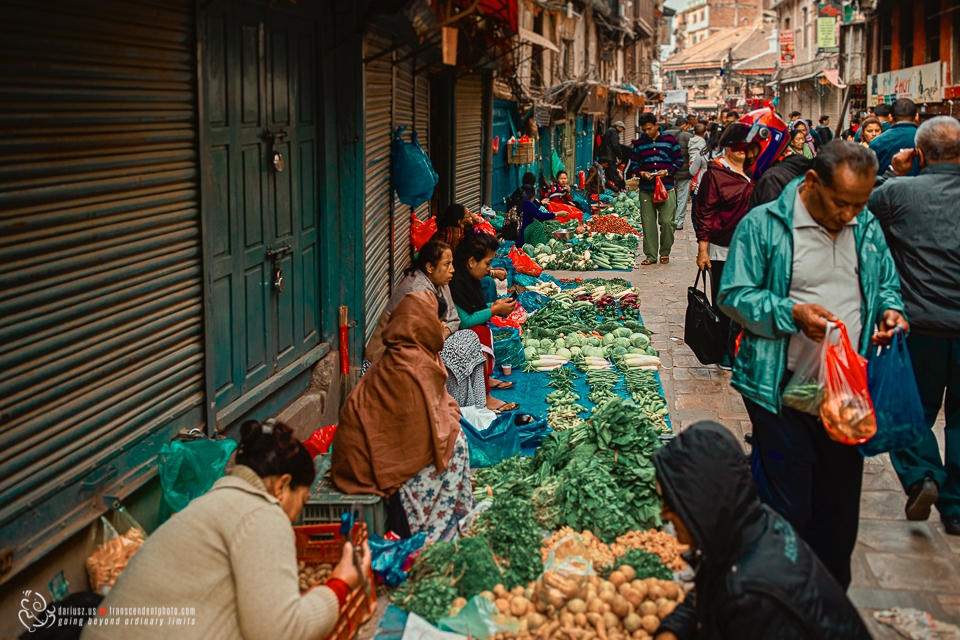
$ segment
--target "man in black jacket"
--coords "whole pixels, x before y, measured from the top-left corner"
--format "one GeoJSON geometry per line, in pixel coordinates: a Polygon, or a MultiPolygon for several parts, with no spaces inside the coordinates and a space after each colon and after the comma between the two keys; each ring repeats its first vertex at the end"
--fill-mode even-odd
{"type": "Polygon", "coordinates": [[[664,517],[674,523],[680,541],[691,546],[684,556],[696,571],[694,591],[661,624],[655,640],[795,640],[816,638],[822,640],[867,640],[871,637],[858,614],[836,581],[785,519],[759,502],[746,457],[732,433],[717,423],[703,421],[687,429],[654,455],[658,489],[663,497],[664,517]]]}
{"type": "Polygon", "coordinates": [[[906,313],[912,327],[907,343],[928,425],[931,429],[942,406],[945,414],[945,457],[941,460],[937,439],[931,431],[907,449],[891,453],[891,459],[907,495],[906,514],[909,520],[926,520],[935,502],[947,534],[960,535],[960,227],[957,223],[957,203],[960,199],[960,122],[946,115],[926,120],[916,131],[916,148],[893,155],[892,170],[902,176],[911,174],[915,155],[921,172],[915,177],[881,178],[882,185],[874,190],[868,206],[883,228],[898,270],[906,313]]]}
{"type": "Polygon", "coordinates": [[[625,129],[625,124],[621,121],[615,121],[607,131],[602,135],[600,147],[598,151],[598,160],[606,159],[616,165],[626,161],[629,157],[631,147],[621,144],[620,139],[621,135],[625,129]]]}

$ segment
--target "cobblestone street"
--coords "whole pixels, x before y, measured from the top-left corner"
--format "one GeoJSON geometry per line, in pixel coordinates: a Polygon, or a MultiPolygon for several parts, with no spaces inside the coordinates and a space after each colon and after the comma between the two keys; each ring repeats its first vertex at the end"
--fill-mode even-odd
{"type": "MultiPolygon", "coordinates": [[[[908,522],[903,513],[905,498],[888,456],[866,459],[858,544],[853,559],[853,583],[849,591],[850,599],[860,608],[876,638],[900,638],[895,632],[873,621],[872,611],[898,606],[922,609],[947,622],[960,623],[960,538],[946,535],[935,509],[928,522],[908,522]]],[[[729,384],[730,374],[714,366],[702,366],[682,340],[687,289],[694,281],[697,246],[688,215],[687,228],[678,232],[669,264],[635,268],[631,273],[620,275],[641,289],[641,315],[646,326],[655,333],[654,344],[661,352],[663,367],[660,373],[674,428],[679,432],[699,420],[714,420],[726,426],[743,442],[743,434],[751,432],[751,424],[740,396],[729,384]]],[[[936,428],[943,447],[942,414],[936,428]]],[[[584,274],[557,273],[557,277],[578,277],[584,274]]]]}

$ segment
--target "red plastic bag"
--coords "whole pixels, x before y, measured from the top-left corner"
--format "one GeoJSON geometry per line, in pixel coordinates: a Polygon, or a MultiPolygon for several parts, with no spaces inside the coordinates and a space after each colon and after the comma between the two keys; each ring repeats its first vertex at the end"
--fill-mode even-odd
{"type": "Polygon", "coordinates": [[[496,236],[496,230],[489,221],[482,219],[474,223],[474,227],[487,235],[496,236]]]}
{"type": "Polygon", "coordinates": [[[556,220],[559,222],[566,222],[572,219],[576,219],[582,223],[583,212],[576,206],[559,202],[552,201],[547,203],[547,208],[549,212],[556,214],[556,220]]]}
{"type": "Polygon", "coordinates": [[[664,186],[660,176],[656,176],[655,181],[655,186],[653,198],[654,203],[661,203],[667,201],[668,197],[668,193],[664,186]]]}
{"type": "Polygon", "coordinates": [[[508,257],[513,263],[516,271],[529,276],[538,277],[542,273],[542,269],[533,259],[528,256],[520,249],[515,246],[511,248],[508,257]]]}
{"type": "Polygon", "coordinates": [[[410,241],[414,248],[414,252],[419,252],[420,248],[429,241],[438,230],[435,217],[432,217],[425,221],[421,221],[416,215],[411,214],[411,218],[410,241]]]}
{"type": "Polygon", "coordinates": [[[866,360],[857,353],[850,342],[845,325],[841,322],[827,324],[826,334],[816,351],[798,365],[796,371],[784,390],[782,399],[785,405],[819,416],[830,439],[848,445],[863,444],[877,433],[877,426],[872,401],[869,394],[866,369],[866,360]]]}
{"type": "Polygon", "coordinates": [[[320,454],[326,454],[329,450],[334,438],[337,427],[337,425],[330,425],[317,430],[306,440],[301,443],[306,447],[312,458],[320,454]]]}
{"type": "Polygon", "coordinates": [[[497,316],[493,316],[489,322],[498,327],[511,327],[520,329],[527,319],[529,315],[527,311],[518,303],[512,312],[507,317],[497,316]]]}

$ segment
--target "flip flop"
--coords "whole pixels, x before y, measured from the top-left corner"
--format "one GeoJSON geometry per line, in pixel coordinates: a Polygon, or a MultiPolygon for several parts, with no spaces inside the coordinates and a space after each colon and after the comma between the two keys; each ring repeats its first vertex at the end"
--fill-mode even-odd
{"type": "Polygon", "coordinates": [[[656,262],[645,259],[640,264],[644,266],[652,265],[656,262]]]}
{"type": "Polygon", "coordinates": [[[498,415],[504,412],[514,411],[519,409],[520,405],[516,403],[511,402],[509,403],[505,403],[498,408],[492,410],[498,415]]]}
{"type": "Polygon", "coordinates": [[[661,264],[665,264],[669,263],[669,257],[667,256],[661,256],[660,258],[660,262],[661,264]]]}
{"type": "Polygon", "coordinates": [[[504,390],[513,388],[516,384],[514,382],[510,382],[494,379],[490,379],[490,386],[492,391],[493,389],[500,390],[504,390]]]}

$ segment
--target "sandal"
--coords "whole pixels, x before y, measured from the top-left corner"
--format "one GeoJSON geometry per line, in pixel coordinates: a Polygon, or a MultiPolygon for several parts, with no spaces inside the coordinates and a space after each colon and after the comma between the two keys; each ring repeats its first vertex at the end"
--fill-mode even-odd
{"type": "Polygon", "coordinates": [[[667,256],[661,256],[660,258],[660,262],[661,264],[665,264],[669,263],[669,257],[667,256]]]}
{"type": "Polygon", "coordinates": [[[513,388],[516,384],[513,382],[509,382],[490,378],[490,386],[491,390],[505,390],[513,388]]]}
{"type": "Polygon", "coordinates": [[[646,259],[639,263],[644,266],[645,266],[656,264],[653,261],[646,259]]]}
{"type": "Polygon", "coordinates": [[[514,411],[519,409],[520,405],[516,403],[511,402],[509,403],[505,403],[501,405],[496,409],[492,409],[495,414],[499,415],[504,412],[514,411]]]}

